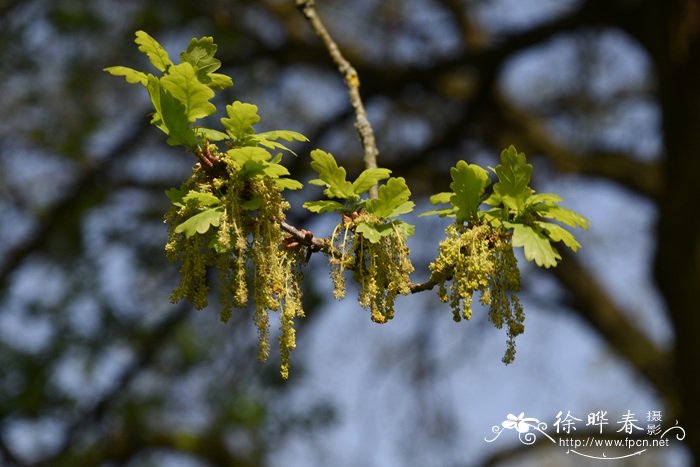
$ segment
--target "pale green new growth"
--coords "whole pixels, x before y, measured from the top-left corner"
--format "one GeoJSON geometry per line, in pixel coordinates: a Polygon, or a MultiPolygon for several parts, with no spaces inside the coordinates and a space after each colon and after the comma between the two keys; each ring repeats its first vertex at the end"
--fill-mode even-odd
{"type": "Polygon", "coordinates": [[[446,238],[439,244],[438,257],[430,264],[431,278],[425,285],[414,285],[409,278],[413,270],[406,241],[416,228],[398,218],[415,208],[407,182],[384,168],[367,168],[352,183],[332,155],[319,149],[310,152],[311,166],[319,175],[308,184],[321,186],[327,199],[305,202],[302,206],[314,213],[336,213],[341,218],[329,240],[316,240],[311,233],[288,226],[284,215],[289,206],[283,195],[285,190],[297,190],[303,187],[281,163],[282,152],[295,153],[282,142],[307,142],[307,138],[294,130],[255,131],[260,119],[256,105],[237,101],[226,106],[220,129],[201,127],[200,120],[217,112],[212,100],[216,92],[233,85],[232,78],[216,72],[222,64],[215,56],[218,47],[211,37],[193,38],[177,64],[154,38],[139,30],[134,41],[156,70],[154,74],[122,66],[107,67],[104,71],[146,88],[153,107],[151,123],[167,135],[167,144],[184,146],[198,158],[190,177],[178,188],[165,192],[172,204],[164,218],[169,230],[165,251],[171,260],[180,262],[180,282],[171,295],[171,301],[190,300],[198,310],[207,306],[209,289],[207,269],[217,269],[221,301],[221,320],[227,322],[236,308],[247,307],[251,296],[259,339],[259,358],[266,359],[270,351],[270,312],[279,311],[279,345],[282,378],[288,378],[291,352],[296,347],[295,318],[304,316],[301,290],[302,266],[313,251],[323,251],[329,258],[336,299],[345,297],[345,270],[349,270],[360,287],[358,302],[370,311],[372,321],[383,324],[394,316],[395,297],[438,286],[439,298],[450,303],[455,320],[471,318],[474,293],[479,292],[481,304],[489,307],[489,319],[497,328],[507,327],[508,342],[503,361],[508,364],[515,356],[515,337],[523,332],[524,313],[517,296],[521,279],[512,247],[523,247],[525,258],[543,267],[553,267],[561,258],[553,243],[560,242],[575,251],[581,246],[567,227],[589,227],[586,218],[557,204],[563,200],[555,194],[538,194],[529,186],[533,169],[524,155],[511,146],[502,152],[499,164],[491,170],[498,178],[489,197],[485,192],[492,182],[486,169],[460,160],[450,171],[452,191],[431,195],[430,202],[449,206],[422,214],[454,217],[455,222],[446,229],[446,238]]]}

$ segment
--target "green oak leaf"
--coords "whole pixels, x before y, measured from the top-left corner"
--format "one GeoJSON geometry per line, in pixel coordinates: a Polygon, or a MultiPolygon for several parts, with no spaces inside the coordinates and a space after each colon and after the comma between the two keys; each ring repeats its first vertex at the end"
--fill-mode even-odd
{"type": "Polygon", "coordinates": [[[219,226],[223,210],[222,206],[208,209],[196,214],[177,226],[175,229],[175,233],[184,233],[187,238],[191,237],[197,233],[202,234],[206,233],[211,226],[219,226]]]}
{"type": "Polygon", "coordinates": [[[355,232],[360,234],[371,243],[376,244],[381,240],[382,234],[373,226],[369,224],[364,222],[359,222],[356,227],[355,232]]]}
{"type": "Polygon", "coordinates": [[[229,136],[225,133],[213,129],[198,127],[200,128],[195,128],[195,132],[204,139],[210,142],[229,140],[229,136]]]}
{"type": "Polygon", "coordinates": [[[437,215],[441,217],[454,217],[456,210],[452,207],[448,208],[427,211],[422,213],[417,217],[425,217],[433,215],[437,215]]]}
{"type": "Polygon", "coordinates": [[[245,146],[243,147],[229,149],[226,153],[230,158],[236,168],[241,169],[247,162],[252,161],[259,163],[262,168],[262,163],[268,162],[272,157],[270,153],[264,148],[251,146],[245,146]]]}
{"type": "Polygon", "coordinates": [[[534,261],[538,266],[547,268],[556,266],[561,257],[557,251],[551,244],[548,238],[543,234],[529,226],[517,223],[511,223],[503,222],[507,228],[513,228],[512,243],[513,247],[523,247],[525,258],[529,261],[534,261]]]}
{"type": "Polygon", "coordinates": [[[563,200],[559,195],[552,193],[536,193],[531,196],[527,199],[525,203],[526,207],[535,205],[540,204],[551,206],[563,201],[563,200]]]}
{"type": "Polygon", "coordinates": [[[414,235],[415,231],[415,225],[407,223],[403,221],[396,219],[389,224],[392,225],[393,229],[397,230],[404,238],[414,235]]]}
{"type": "Polygon", "coordinates": [[[287,178],[279,178],[274,180],[275,183],[278,189],[283,190],[298,190],[303,188],[303,184],[295,179],[287,178]]]}
{"type": "Polygon", "coordinates": [[[581,245],[570,232],[557,224],[538,221],[534,223],[543,230],[552,241],[561,241],[574,252],[578,250],[581,246],[581,245]]]}
{"type": "Polygon", "coordinates": [[[463,221],[471,219],[476,216],[486,188],[490,183],[488,172],[481,167],[475,164],[469,164],[461,160],[450,170],[451,177],[453,181],[450,186],[454,194],[450,198],[451,203],[456,209],[456,216],[458,221],[463,221]]]}
{"type": "Polygon", "coordinates": [[[138,46],[138,50],[147,55],[148,59],[155,68],[162,72],[167,72],[168,70],[173,64],[166,51],[156,40],[144,31],[140,30],[135,33],[136,37],[135,42],[138,46]]]}
{"type": "Polygon", "coordinates": [[[171,188],[167,190],[166,189],[165,193],[168,198],[172,203],[174,205],[178,207],[184,207],[184,198],[187,194],[189,190],[182,190],[175,188],[171,188]]]}
{"type": "Polygon", "coordinates": [[[221,204],[221,200],[213,194],[204,192],[199,192],[191,190],[181,199],[186,203],[193,203],[199,206],[207,207],[212,206],[216,206],[221,204]]]}
{"type": "Polygon", "coordinates": [[[303,135],[295,131],[287,130],[273,130],[256,134],[250,137],[251,141],[269,149],[277,149],[289,152],[296,156],[296,153],[286,146],[278,141],[280,139],[290,142],[296,141],[301,142],[306,142],[309,140],[303,135]]]}
{"type": "Polygon", "coordinates": [[[258,107],[252,104],[236,101],[226,107],[228,117],[221,118],[221,122],[227,132],[234,141],[243,141],[255,133],[253,126],[259,122],[260,118],[258,114],[258,107]]]}
{"type": "Polygon", "coordinates": [[[215,58],[215,55],[218,47],[214,42],[213,37],[208,36],[197,39],[192,38],[186,50],[180,53],[181,62],[187,62],[191,64],[195,70],[198,78],[203,84],[208,84],[210,80],[208,75],[219,69],[221,65],[221,61],[215,58]]]}
{"type": "Polygon", "coordinates": [[[167,129],[168,138],[166,142],[170,145],[182,145],[190,147],[196,146],[198,142],[194,129],[190,127],[190,123],[185,106],[170,94],[161,88],[160,99],[160,108],[161,126],[167,129]]]}
{"type": "Polygon", "coordinates": [[[208,76],[210,80],[207,84],[211,89],[216,90],[221,90],[225,89],[234,85],[232,78],[224,74],[218,73],[210,73],[208,76]]]}
{"type": "Polygon", "coordinates": [[[135,84],[137,83],[147,87],[148,82],[148,76],[147,74],[131,68],[124,66],[112,66],[103,69],[103,71],[107,72],[114,76],[123,76],[128,83],[135,84]]]}
{"type": "Polygon", "coordinates": [[[430,196],[429,200],[431,204],[435,205],[436,204],[443,204],[450,203],[451,198],[454,193],[452,192],[442,192],[430,196]]]}
{"type": "Polygon", "coordinates": [[[214,97],[214,92],[207,86],[203,84],[198,80],[193,67],[190,63],[185,62],[180,64],[171,66],[167,75],[161,77],[161,86],[171,94],[176,99],[184,105],[186,114],[189,122],[193,122],[198,119],[203,118],[214,113],[217,109],[209,100],[214,97]]]}
{"type": "Polygon", "coordinates": [[[336,201],[328,200],[319,200],[317,201],[309,201],[303,203],[303,207],[308,210],[315,213],[338,212],[342,212],[345,208],[344,204],[340,203],[336,201]]]}
{"type": "Polygon", "coordinates": [[[537,210],[537,213],[542,217],[555,220],[571,227],[580,227],[584,229],[589,229],[589,222],[585,217],[572,210],[559,206],[546,206],[546,209],[537,210]]]}
{"type": "Polygon", "coordinates": [[[524,210],[526,200],[532,195],[533,191],[529,186],[532,172],[532,165],[528,164],[524,153],[518,153],[515,147],[511,146],[501,152],[500,163],[493,169],[500,180],[494,184],[494,193],[500,196],[502,202],[506,207],[519,213],[524,210]]]}
{"type": "Polygon", "coordinates": [[[298,132],[290,130],[272,130],[270,131],[262,132],[257,134],[256,137],[267,140],[274,141],[281,139],[288,142],[298,141],[299,142],[309,142],[308,138],[302,134],[298,132]]]}
{"type": "Polygon", "coordinates": [[[411,193],[403,177],[391,177],[387,182],[378,189],[378,195],[376,199],[370,199],[365,202],[365,206],[368,211],[380,218],[385,219],[407,213],[412,211],[415,205],[409,198],[411,193]]]}
{"type": "Polygon", "coordinates": [[[339,166],[332,155],[320,149],[315,149],[310,155],[312,160],[311,167],[319,174],[319,178],[309,181],[310,184],[321,186],[325,186],[324,194],[330,198],[353,199],[357,199],[358,195],[354,192],[352,184],[346,180],[346,172],[344,168],[339,166]]]}
{"type": "Polygon", "coordinates": [[[352,184],[353,190],[358,195],[368,191],[372,187],[376,185],[380,180],[388,179],[392,170],[381,168],[371,168],[363,171],[352,184]]]}

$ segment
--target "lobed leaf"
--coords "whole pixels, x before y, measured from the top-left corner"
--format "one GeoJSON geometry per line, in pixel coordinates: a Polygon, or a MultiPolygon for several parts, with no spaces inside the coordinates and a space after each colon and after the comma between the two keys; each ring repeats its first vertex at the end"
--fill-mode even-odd
{"type": "Polygon", "coordinates": [[[188,192],[187,190],[182,190],[175,188],[171,188],[167,190],[166,189],[165,193],[168,198],[172,203],[174,205],[180,207],[184,207],[184,201],[183,199],[188,192]]]}
{"type": "Polygon", "coordinates": [[[219,69],[222,62],[214,57],[218,47],[214,42],[213,37],[207,36],[198,39],[192,38],[186,50],[180,53],[181,61],[190,63],[194,68],[198,78],[203,84],[208,84],[210,80],[209,74],[219,69]]]}
{"type": "Polygon", "coordinates": [[[352,184],[354,193],[359,195],[368,191],[371,187],[376,185],[380,180],[388,179],[392,170],[381,168],[371,168],[363,171],[352,184]]]}
{"type": "Polygon", "coordinates": [[[336,201],[328,200],[319,200],[317,201],[310,201],[303,203],[303,207],[308,210],[315,213],[338,212],[342,212],[345,208],[344,204],[340,203],[336,201]]]}
{"type": "Polygon", "coordinates": [[[584,229],[589,229],[589,221],[583,216],[572,210],[559,206],[548,206],[546,209],[538,210],[538,214],[543,217],[555,220],[571,227],[580,227],[584,229]]]}
{"type": "Polygon", "coordinates": [[[197,205],[206,207],[219,205],[221,204],[221,200],[213,194],[204,192],[198,192],[191,189],[186,195],[182,197],[182,201],[186,203],[192,202],[197,205]]]}
{"type": "Polygon", "coordinates": [[[355,231],[356,233],[360,234],[371,243],[376,244],[381,240],[382,234],[373,226],[365,222],[361,222],[357,224],[355,231]]]}
{"type": "Polygon", "coordinates": [[[451,177],[453,181],[450,186],[454,194],[450,197],[450,201],[456,209],[456,216],[458,221],[470,220],[476,216],[486,188],[490,183],[490,179],[486,170],[475,164],[469,164],[461,160],[450,170],[451,177]]]}
{"type": "Polygon", "coordinates": [[[171,66],[168,74],[161,78],[161,86],[166,90],[185,107],[186,116],[190,122],[203,118],[214,113],[217,109],[209,100],[214,97],[214,92],[207,86],[203,84],[198,80],[193,67],[190,63],[185,62],[180,64],[171,66]]]}
{"type": "Polygon", "coordinates": [[[191,148],[196,146],[198,142],[194,129],[190,127],[190,121],[187,115],[187,111],[184,105],[161,87],[160,104],[161,125],[167,129],[168,138],[166,142],[170,145],[183,145],[191,148]]]}
{"type": "Polygon", "coordinates": [[[352,184],[346,180],[346,172],[344,168],[338,166],[337,163],[332,155],[319,149],[315,149],[310,155],[312,160],[311,167],[318,173],[320,178],[312,180],[309,183],[316,185],[325,186],[324,194],[330,198],[355,199],[359,196],[354,192],[352,184]]]}
{"type": "Polygon", "coordinates": [[[451,198],[454,193],[452,192],[441,192],[430,196],[429,200],[431,204],[445,204],[450,202],[451,198]]]}
{"type": "Polygon", "coordinates": [[[191,217],[179,225],[175,229],[175,233],[184,233],[186,237],[190,237],[197,233],[202,234],[206,233],[211,226],[219,227],[221,216],[223,212],[223,207],[216,207],[214,208],[207,209],[191,217]]]}
{"type": "Polygon", "coordinates": [[[575,238],[572,233],[557,224],[539,221],[535,224],[541,228],[552,241],[561,241],[574,252],[578,250],[581,246],[579,242],[575,238]]]}
{"type": "Polygon", "coordinates": [[[507,228],[513,228],[512,243],[513,247],[523,247],[525,258],[529,261],[534,261],[538,266],[548,268],[557,265],[557,261],[562,258],[557,251],[551,244],[549,240],[546,236],[527,225],[516,223],[503,223],[507,228]]]}
{"type": "Polygon", "coordinates": [[[173,64],[166,50],[152,37],[144,31],[140,30],[135,33],[136,37],[135,42],[138,46],[138,50],[147,55],[148,59],[155,68],[162,72],[166,72],[173,64]]]}
{"type": "Polygon", "coordinates": [[[532,165],[528,164],[524,153],[518,153],[515,147],[511,146],[501,152],[500,162],[494,170],[500,180],[494,186],[494,193],[500,196],[503,204],[510,209],[519,213],[524,210],[526,200],[532,195],[533,191],[529,186],[532,172],[532,165]]]}
{"type": "Polygon", "coordinates": [[[303,188],[303,184],[295,179],[287,178],[280,178],[275,180],[275,183],[278,189],[283,190],[298,190],[303,188]]]}
{"type": "Polygon", "coordinates": [[[366,201],[365,205],[368,211],[380,218],[385,219],[407,213],[412,211],[415,205],[409,198],[411,193],[406,183],[404,178],[400,177],[395,178],[391,177],[384,186],[383,184],[378,190],[378,195],[376,199],[370,199],[366,201]]]}
{"type": "Polygon", "coordinates": [[[114,76],[123,76],[128,83],[135,84],[137,83],[147,87],[148,82],[148,76],[147,74],[131,68],[124,66],[112,66],[102,69],[106,72],[114,76]]]}
{"type": "Polygon", "coordinates": [[[236,141],[244,140],[255,133],[253,126],[259,122],[260,118],[258,114],[258,109],[256,105],[236,101],[226,107],[228,117],[221,118],[221,122],[228,134],[236,141]]]}

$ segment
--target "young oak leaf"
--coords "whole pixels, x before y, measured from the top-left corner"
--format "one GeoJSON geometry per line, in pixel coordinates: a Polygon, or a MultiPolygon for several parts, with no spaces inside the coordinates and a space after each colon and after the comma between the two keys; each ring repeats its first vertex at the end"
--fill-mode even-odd
{"type": "Polygon", "coordinates": [[[386,184],[379,187],[377,198],[365,201],[365,206],[367,211],[380,218],[384,219],[398,216],[412,211],[415,204],[409,199],[411,193],[406,183],[404,178],[400,177],[395,178],[393,177],[388,180],[386,184]]]}
{"type": "Polygon", "coordinates": [[[353,199],[357,199],[358,195],[354,192],[352,184],[346,180],[346,172],[344,168],[339,166],[332,155],[320,149],[315,149],[310,155],[312,160],[311,167],[319,174],[319,178],[309,181],[310,185],[325,186],[324,194],[330,198],[353,199]]]}
{"type": "Polygon", "coordinates": [[[167,144],[174,146],[177,145],[183,145],[189,147],[193,147],[197,145],[197,137],[194,129],[190,127],[190,123],[185,106],[179,101],[161,87],[160,92],[160,104],[161,130],[164,130],[168,135],[167,144]],[[161,127],[165,127],[166,131],[161,127]]]}
{"type": "MultiPolygon", "coordinates": [[[[475,164],[469,164],[461,160],[450,170],[451,177],[453,181],[450,186],[454,194],[450,196],[450,201],[456,210],[457,221],[463,221],[471,219],[477,215],[486,187],[491,183],[487,171],[481,167],[475,164]]],[[[442,194],[440,199],[445,198],[442,194]]]]}
{"type": "Polygon", "coordinates": [[[281,139],[288,142],[298,141],[299,142],[306,142],[309,140],[303,135],[295,131],[287,130],[274,130],[251,135],[251,141],[269,149],[277,149],[289,152],[296,156],[296,153],[283,144],[277,141],[277,140],[281,139]]]}
{"type": "Polygon", "coordinates": [[[114,76],[123,76],[128,83],[135,84],[140,84],[145,87],[148,83],[148,76],[147,74],[131,68],[124,66],[113,66],[102,69],[106,72],[114,76]]]}
{"type": "Polygon", "coordinates": [[[315,201],[308,201],[303,203],[303,207],[308,210],[315,213],[338,212],[342,212],[345,207],[343,204],[336,201],[328,200],[319,200],[315,201]]]}
{"type": "Polygon", "coordinates": [[[155,68],[162,72],[167,72],[169,68],[173,63],[169,57],[167,51],[162,47],[160,43],[147,33],[144,31],[140,30],[135,32],[135,42],[138,46],[138,50],[147,55],[148,59],[155,68]]]}
{"type": "Polygon", "coordinates": [[[236,101],[226,107],[228,117],[221,118],[221,122],[229,136],[236,142],[243,142],[255,133],[254,127],[260,120],[258,113],[258,107],[252,104],[236,101]]]}
{"type": "Polygon", "coordinates": [[[186,203],[193,203],[199,206],[207,207],[212,206],[217,206],[221,204],[221,200],[213,194],[204,192],[199,192],[191,190],[180,199],[186,203]]]}
{"type": "Polygon", "coordinates": [[[382,235],[376,227],[365,222],[360,222],[356,227],[355,232],[362,235],[366,239],[371,243],[376,244],[381,240],[382,235]]]}
{"type": "Polygon", "coordinates": [[[502,202],[506,207],[519,213],[525,208],[526,200],[533,194],[533,190],[529,187],[532,171],[532,165],[528,164],[524,153],[518,153],[515,147],[511,146],[501,152],[500,163],[492,170],[497,174],[499,181],[494,184],[494,193],[500,196],[502,202]]]}
{"type": "Polygon", "coordinates": [[[389,178],[391,170],[383,168],[371,168],[363,171],[352,184],[353,190],[358,195],[368,191],[371,187],[376,185],[381,180],[389,178]]]}
{"type": "MultiPolygon", "coordinates": [[[[417,217],[424,217],[434,215],[438,215],[441,217],[445,217],[447,216],[454,217],[456,210],[453,205],[449,207],[437,209],[428,211],[422,213],[417,217]]],[[[452,192],[442,192],[430,196],[429,200],[431,204],[436,205],[441,204],[445,204],[450,203],[451,197],[455,194],[452,192]]]]}
{"type": "Polygon", "coordinates": [[[193,67],[190,63],[185,62],[180,64],[171,66],[167,75],[161,78],[161,86],[180,102],[184,105],[187,118],[191,122],[212,114],[216,111],[216,107],[210,101],[214,96],[214,92],[207,86],[203,84],[198,80],[193,67]]]}
{"type": "Polygon", "coordinates": [[[583,216],[572,210],[559,206],[546,206],[546,208],[538,211],[539,215],[545,218],[552,219],[574,228],[579,227],[585,229],[589,229],[589,221],[583,216]]]}
{"type": "Polygon", "coordinates": [[[556,242],[561,241],[574,252],[578,250],[581,246],[581,245],[570,232],[557,224],[546,222],[536,221],[535,224],[542,229],[551,240],[556,242]]]}
{"type": "Polygon", "coordinates": [[[224,74],[214,73],[221,65],[221,61],[215,58],[215,54],[218,48],[212,37],[207,36],[198,39],[192,38],[186,50],[180,53],[181,61],[190,63],[194,67],[199,81],[213,89],[220,90],[224,89],[233,85],[232,79],[224,74]]]}
{"type": "Polygon", "coordinates": [[[219,206],[219,207],[210,208],[194,215],[179,225],[175,229],[175,233],[184,233],[188,239],[197,233],[202,234],[206,233],[211,226],[218,227],[223,213],[223,208],[219,206]]]}
{"type": "Polygon", "coordinates": [[[516,223],[503,222],[507,228],[513,228],[512,243],[513,247],[523,247],[525,258],[529,261],[534,261],[538,266],[547,268],[556,266],[561,257],[557,251],[551,244],[549,240],[546,236],[527,225],[516,223]]]}

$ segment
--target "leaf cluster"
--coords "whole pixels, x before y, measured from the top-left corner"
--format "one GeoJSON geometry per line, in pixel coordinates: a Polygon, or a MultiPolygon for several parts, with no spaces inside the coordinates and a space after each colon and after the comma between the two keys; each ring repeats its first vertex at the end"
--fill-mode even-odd
{"type": "Polygon", "coordinates": [[[435,194],[430,198],[431,204],[448,204],[450,206],[420,214],[454,217],[456,223],[476,224],[485,222],[508,231],[512,236],[512,245],[518,247],[523,247],[526,259],[546,268],[554,266],[562,258],[552,243],[561,242],[575,252],[581,246],[571,232],[561,226],[588,228],[588,220],[576,212],[558,205],[563,200],[560,196],[550,193],[536,193],[530,185],[532,174],[532,165],[527,163],[526,156],[511,146],[501,152],[499,165],[489,170],[497,176],[497,182],[493,184],[493,192],[487,195],[487,188],[492,184],[488,171],[477,165],[460,161],[449,171],[453,182],[449,185],[452,191],[435,194]]]}
{"type": "MultiPolygon", "coordinates": [[[[336,299],[345,296],[344,271],[350,270],[360,287],[358,301],[378,324],[393,318],[395,297],[413,292],[410,276],[413,270],[406,241],[416,228],[398,217],[415,209],[406,181],[385,168],[368,168],[350,182],[346,171],[331,154],[319,149],[310,152],[311,168],[319,175],[308,184],[322,187],[325,199],[304,202],[303,206],[313,213],[337,213],[341,219],[329,240],[316,241],[309,232],[287,234],[281,229],[289,205],[283,191],[303,188],[282,163],[283,152],[297,155],[285,143],[309,141],[303,134],[291,130],[255,131],[261,119],[256,105],[237,101],[227,105],[218,129],[202,126],[202,121],[217,112],[212,100],[217,92],[233,85],[233,79],[218,71],[222,62],[216,58],[217,47],[211,37],[193,38],[174,64],[164,47],[144,31],[136,31],[135,43],[156,71],[146,72],[123,66],[108,67],[104,71],[145,87],[153,107],[151,123],[167,135],[167,144],[185,146],[198,160],[190,177],[179,187],[165,192],[173,205],[164,217],[170,231],[165,250],[170,258],[181,263],[181,279],[170,299],[189,299],[198,309],[208,305],[208,268],[215,267],[219,273],[223,321],[230,319],[232,307],[247,307],[250,284],[255,310],[254,320],[258,329],[261,359],[269,354],[269,311],[279,311],[281,332],[279,342],[283,378],[288,375],[290,353],[295,347],[294,319],[304,315],[301,305],[301,267],[311,252],[321,250],[329,256],[336,299]]],[[[523,247],[526,259],[548,269],[562,259],[552,243],[560,242],[575,251],[581,246],[567,228],[589,227],[585,217],[558,204],[563,200],[556,194],[535,192],[531,187],[532,167],[512,145],[501,153],[499,164],[489,170],[460,160],[450,171],[450,191],[432,195],[430,203],[446,205],[424,214],[455,218],[438,248],[438,256],[431,266],[430,287],[437,285],[439,298],[450,302],[455,318],[470,318],[473,293],[481,293],[480,303],[489,306],[489,318],[497,328],[507,325],[509,340],[504,362],[511,362],[515,351],[514,338],[523,332],[524,315],[516,294],[521,280],[512,246],[523,247]]]]}
{"type": "Polygon", "coordinates": [[[324,195],[330,199],[304,202],[303,207],[314,213],[336,212],[341,214],[353,224],[354,232],[363,236],[372,243],[378,243],[382,237],[390,236],[396,231],[400,232],[404,238],[414,233],[414,226],[398,219],[400,215],[410,213],[416,204],[409,200],[411,193],[403,177],[390,177],[391,170],[383,168],[372,168],[363,170],[353,182],[348,181],[345,169],[339,166],[332,155],[319,149],[311,152],[311,167],[319,174],[318,178],[310,180],[309,184],[324,187],[324,195]],[[378,188],[376,199],[364,196],[371,188],[385,180],[387,181],[378,188]],[[358,216],[366,212],[369,216],[358,216]]]}

